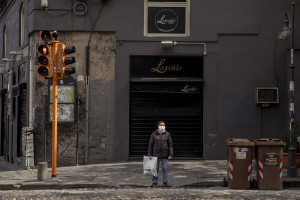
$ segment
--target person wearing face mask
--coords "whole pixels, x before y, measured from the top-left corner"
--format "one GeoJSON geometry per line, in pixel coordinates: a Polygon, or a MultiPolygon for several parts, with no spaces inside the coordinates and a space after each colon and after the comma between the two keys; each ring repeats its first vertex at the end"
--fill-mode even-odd
{"type": "MultiPolygon", "coordinates": [[[[154,131],[151,135],[149,142],[148,152],[148,156],[152,156],[157,157],[157,173],[159,170],[159,166],[161,162],[162,164],[163,180],[163,185],[164,187],[168,187],[168,159],[171,159],[173,156],[173,148],[172,141],[170,133],[166,131],[165,126],[165,122],[159,120],[158,125],[158,129],[154,131]]],[[[157,177],[153,176],[152,181],[152,183],[151,187],[153,187],[157,186],[158,179],[158,175],[157,177]]]]}

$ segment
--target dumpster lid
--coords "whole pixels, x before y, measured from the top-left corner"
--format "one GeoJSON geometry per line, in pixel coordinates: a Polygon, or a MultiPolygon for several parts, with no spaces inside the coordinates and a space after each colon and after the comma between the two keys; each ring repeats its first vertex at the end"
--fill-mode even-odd
{"type": "Polygon", "coordinates": [[[226,142],[228,146],[253,146],[255,145],[253,141],[252,143],[249,139],[245,138],[228,138],[226,142]]]}
{"type": "Polygon", "coordinates": [[[256,139],[255,142],[256,145],[279,145],[283,146],[287,144],[280,139],[270,138],[262,138],[260,139],[256,139]]]}

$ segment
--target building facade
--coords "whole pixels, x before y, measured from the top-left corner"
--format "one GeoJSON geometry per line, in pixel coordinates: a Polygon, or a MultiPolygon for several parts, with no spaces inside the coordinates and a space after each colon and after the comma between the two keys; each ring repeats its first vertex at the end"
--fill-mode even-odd
{"type": "MultiPolygon", "coordinates": [[[[24,150],[23,127],[32,127],[34,142],[34,163],[42,161],[51,162],[52,135],[51,114],[52,110],[51,93],[51,80],[38,77],[37,68],[38,47],[40,43],[40,30],[57,30],[59,34],[58,39],[62,43],[75,46],[76,73],[58,82],[60,95],[59,106],[58,143],[58,166],[132,160],[147,154],[148,140],[158,121],[163,120],[171,133],[174,145],[174,157],[178,159],[226,159],[226,138],[280,138],[284,132],[288,123],[289,40],[277,40],[277,35],[281,30],[285,11],[290,9],[290,2],[281,0],[263,1],[177,0],[133,0],[123,1],[111,0],[59,1],[7,0],[1,1],[0,24],[0,36],[2,43],[0,47],[0,56],[2,60],[0,90],[1,134],[0,153],[3,158],[12,163],[24,164],[24,150]],[[256,91],[262,91],[262,99],[256,100],[256,91]]],[[[295,28],[295,64],[299,63],[299,29],[295,28]]],[[[299,28],[299,7],[300,3],[296,0],[296,11],[295,26],[299,28]]],[[[295,86],[297,95],[300,87],[296,80],[300,75],[296,67],[295,72],[295,86]]],[[[295,110],[297,119],[300,102],[296,95],[295,110]]]]}

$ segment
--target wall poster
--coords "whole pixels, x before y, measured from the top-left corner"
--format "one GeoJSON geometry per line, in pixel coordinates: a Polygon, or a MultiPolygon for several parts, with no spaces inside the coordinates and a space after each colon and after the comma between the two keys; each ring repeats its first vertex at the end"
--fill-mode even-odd
{"type": "MultiPolygon", "coordinates": [[[[57,121],[60,122],[74,122],[75,118],[74,117],[75,107],[74,102],[75,104],[75,86],[73,85],[58,85],[57,94],[58,92],[57,99],[58,97],[57,116],[57,121]]],[[[51,84],[50,89],[50,98],[49,121],[52,121],[53,105],[53,87],[51,84]]]]}

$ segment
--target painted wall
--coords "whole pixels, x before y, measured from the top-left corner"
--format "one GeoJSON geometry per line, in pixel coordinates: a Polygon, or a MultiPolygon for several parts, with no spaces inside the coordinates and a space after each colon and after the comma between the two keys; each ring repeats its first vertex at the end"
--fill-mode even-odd
{"type": "MultiPolygon", "coordinates": [[[[286,2],[280,1],[243,1],[243,3],[235,1],[191,1],[191,36],[186,38],[147,38],[142,36],[143,21],[139,21],[143,16],[141,9],[135,13],[136,17],[126,16],[127,20],[133,23],[126,24],[128,33],[122,32],[117,32],[119,42],[117,47],[116,74],[116,132],[117,136],[116,147],[120,147],[114,158],[123,160],[129,154],[127,146],[129,146],[128,142],[129,134],[124,134],[124,130],[129,130],[129,77],[129,55],[187,55],[200,54],[203,50],[200,46],[186,45],[176,46],[170,49],[161,49],[160,40],[200,42],[206,42],[208,50],[208,55],[204,57],[204,108],[203,115],[204,159],[226,159],[226,139],[232,137],[240,137],[253,139],[263,137],[271,137],[280,138],[286,128],[287,108],[287,94],[286,89],[287,85],[286,50],[288,46],[287,41],[276,41],[277,34],[281,31],[283,15],[282,10],[289,7],[286,2]],[[274,59],[275,61],[275,70],[280,80],[280,105],[268,108],[259,108],[255,103],[255,88],[262,86],[277,86],[278,84],[274,75],[274,59]],[[132,24],[139,28],[132,28],[132,24]]],[[[141,8],[143,5],[136,6],[141,8]]]]}

